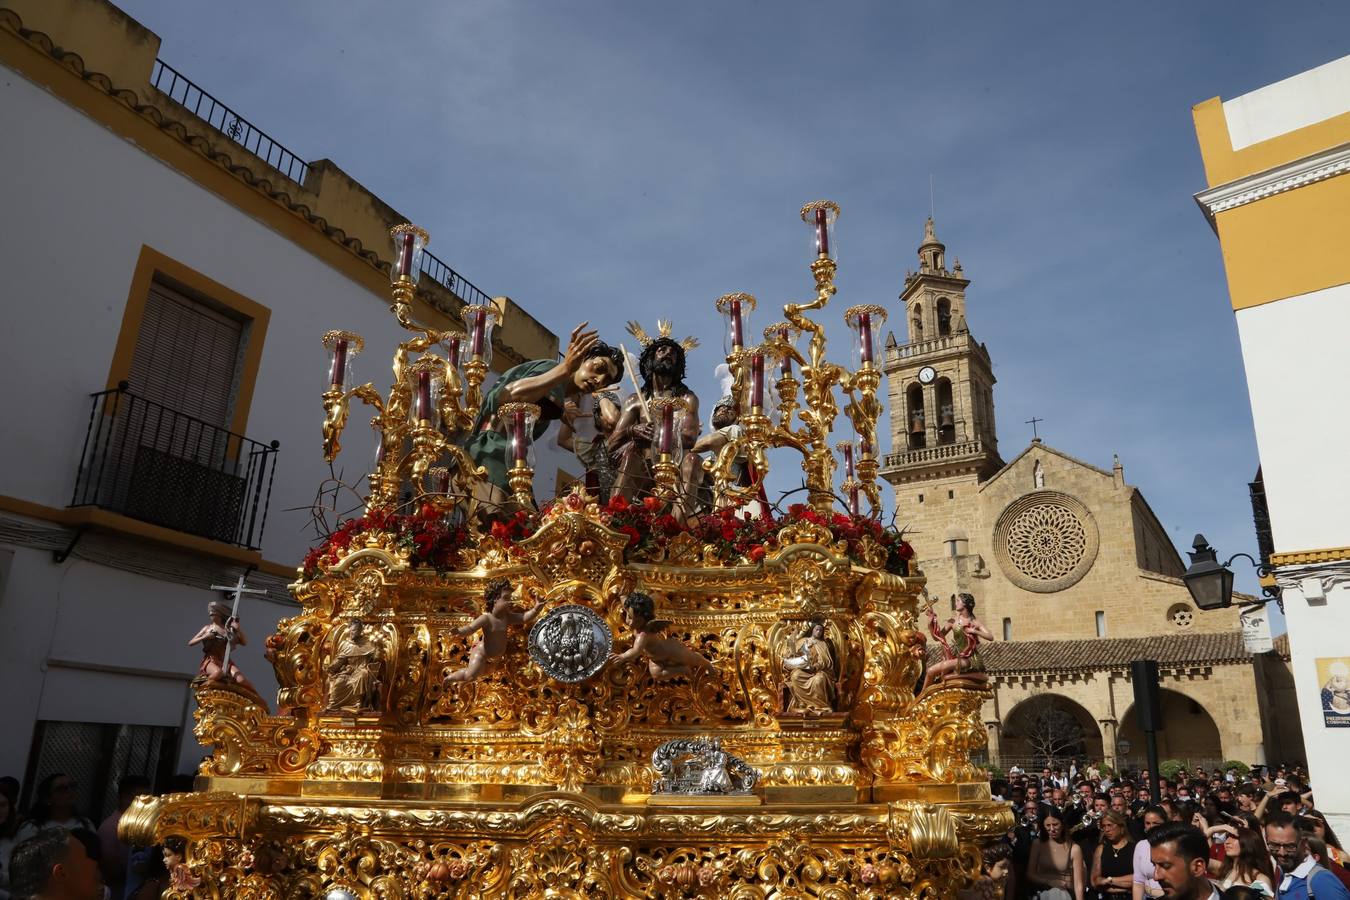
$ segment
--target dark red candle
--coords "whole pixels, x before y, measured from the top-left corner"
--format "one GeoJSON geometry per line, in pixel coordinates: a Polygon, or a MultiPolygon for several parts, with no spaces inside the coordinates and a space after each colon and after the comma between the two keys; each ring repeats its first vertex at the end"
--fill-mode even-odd
{"type": "Polygon", "coordinates": [[[330,370],[330,384],[334,387],[341,387],[345,381],[345,371],[348,353],[348,341],[344,339],[335,340],[332,364],[330,370]]]}
{"type": "Polygon", "coordinates": [[[673,404],[664,404],[661,411],[661,426],[659,440],[659,453],[664,454],[669,454],[673,451],[674,441],[674,414],[675,410],[673,404]]]}
{"type": "Polygon", "coordinates": [[[854,452],[853,447],[850,443],[845,443],[840,446],[844,457],[846,478],[850,480],[855,477],[854,452]]]}
{"type": "Polygon", "coordinates": [[[528,447],[526,440],[526,414],[522,411],[514,411],[511,418],[511,439],[512,459],[516,462],[523,462],[527,461],[528,447]]]}
{"type": "Polygon", "coordinates": [[[860,358],[863,363],[871,363],[873,359],[872,332],[869,312],[861,312],[858,318],[858,323],[860,339],[860,358]]]}
{"type": "Polygon", "coordinates": [[[738,348],[742,347],[744,343],[743,334],[743,325],[741,300],[731,300],[730,305],[731,328],[732,334],[732,344],[734,348],[738,348]]]}
{"type": "Polygon", "coordinates": [[[764,354],[756,352],[751,355],[751,408],[762,409],[764,405],[764,354]]]}
{"type": "Polygon", "coordinates": [[[460,368],[461,348],[462,339],[458,334],[448,339],[447,350],[450,365],[455,368],[460,368]]]}
{"type": "Polygon", "coordinates": [[[787,351],[789,344],[789,330],[786,326],[779,329],[779,336],[783,344],[783,356],[780,365],[780,373],[782,378],[788,378],[792,376],[792,367],[790,355],[787,351]]]}
{"type": "Polygon", "coordinates": [[[814,217],[817,249],[820,256],[830,256],[827,214],[827,208],[817,208],[814,212],[814,217]]]}
{"type": "Polygon", "coordinates": [[[415,399],[415,418],[420,421],[428,421],[432,419],[432,410],[431,372],[425,369],[417,371],[417,391],[415,399]]]}
{"type": "Polygon", "coordinates": [[[848,491],[849,507],[850,514],[855,517],[860,516],[859,489],[856,483],[852,483],[849,487],[848,491]]]}
{"type": "Polygon", "coordinates": [[[474,313],[471,340],[471,347],[472,355],[476,358],[483,356],[485,343],[486,329],[486,310],[480,309],[474,313]]]}
{"type": "Polygon", "coordinates": [[[411,232],[403,232],[398,235],[398,250],[397,277],[412,277],[413,260],[415,241],[415,234],[411,232]]]}

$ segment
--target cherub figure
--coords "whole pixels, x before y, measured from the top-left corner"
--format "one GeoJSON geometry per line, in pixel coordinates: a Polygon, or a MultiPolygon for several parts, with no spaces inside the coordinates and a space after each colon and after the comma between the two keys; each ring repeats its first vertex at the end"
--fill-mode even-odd
{"type": "Polygon", "coordinates": [[[251,694],[266,709],[266,704],[254,685],[246,678],[232,659],[226,669],[225,660],[226,647],[246,646],[248,640],[243,632],[238,618],[231,615],[231,607],[224,602],[218,600],[208,603],[209,623],[201,628],[187,644],[191,646],[202,644],[203,658],[199,668],[198,677],[210,682],[228,682],[251,694]]]}
{"type": "Polygon", "coordinates": [[[492,662],[504,656],[507,648],[508,631],[511,625],[530,624],[542,610],[542,603],[538,602],[523,614],[512,605],[513,587],[507,579],[498,579],[488,584],[484,590],[485,611],[469,624],[457,630],[458,635],[467,636],[481,630],[484,634],[471,650],[468,665],[445,676],[445,683],[472,681],[479,677],[492,662]]]}
{"type": "Polygon", "coordinates": [[[664,636],[662,632],[670,622],[655,618],[654,603],[651,597],[642,592],[632,592],[624,601],[624,618],[634,632],[633,644],[630,649],[611,658],[614,664],[625,664],[641,656],[647,656],[649,672],[653,678],[665,678],[691,674],[699,670],[712,668],[711,662],[676,638],[664,636]]]}
{"type": "Polygon", "coordinates": [[[967,677],[976,680],[987,680],[986,669],[978,651],[980,641],[994,641],[994,636],[975,616],[976,599],[970,593],[959,593],[955,599],[956,613],[943,625],[939,626],[931,604],[927,609],[930,633],[942,645],[945,658],[929,668],[924,681],[924,689],[952,677],[967,677]],[[949,633],[952,639],[950,645],[945,637],[949,633]]]}

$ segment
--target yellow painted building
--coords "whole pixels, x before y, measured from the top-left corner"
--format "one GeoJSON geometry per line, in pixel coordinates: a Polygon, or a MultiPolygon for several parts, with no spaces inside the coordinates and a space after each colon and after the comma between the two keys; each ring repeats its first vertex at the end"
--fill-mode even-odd
{"type": "Polygon", "coordinates": [[[1350,779],[1344,775],[1344,761],[1350,754],[1350,700],[1335,703],[1337,664],[1350,665],[1350,473],[1346,463],[1350,421],[1345,395],[1350,383],[1350,121],[1350,55],[1229,100],[1211,99],[1193,107],[1194,123],[1209,186],[1195,197],[1218,237],[1242,349],[1272,529],[1274,578],[1282,589],[1304,739],[1318,806],[1342,829],[1350,828],[1350,779]]]}

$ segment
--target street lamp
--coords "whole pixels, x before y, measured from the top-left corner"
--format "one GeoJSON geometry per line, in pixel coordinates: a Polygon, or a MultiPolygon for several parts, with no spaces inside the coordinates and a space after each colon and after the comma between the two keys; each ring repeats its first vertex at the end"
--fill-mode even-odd
{"type": "MultiPolygon", "coordinates": [[[[1271,570],[1246,553],[1236,554],[1223,563],[1218,563],[1216,550],[1209,545],[1203,534],[1196,534],[1193,543],[1193,551],[1189,552],[1191,564],[1181,577],[1199,609],[1208,611],[1231,607],[1234,574],[1229,565],[1236,559],[1242,557],[1248,560],[1260,575],[1268,574],[1271,570]]],[[[1267,594],[1267,600],[1279,598],[1278,589],[1266,587],[1263,592],[1267,594]]],[[[1258,605],[1268,601],[1259,601],[1258,605]]]]}

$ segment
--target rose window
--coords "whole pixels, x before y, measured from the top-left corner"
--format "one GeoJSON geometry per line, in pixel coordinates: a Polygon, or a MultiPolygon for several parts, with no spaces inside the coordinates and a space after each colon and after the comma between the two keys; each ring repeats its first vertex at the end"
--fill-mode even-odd
{"type": "Polygon", "coordinates": [[[1067,495],[1049,491],[1041,491],[1020,498],[1005,510],[996,526],[995,550],[1002,567],[1012,581],[1025,589],[1041,592],[1060,590],[1078,581],[1091,566],[1098,548],[1098,535],[1090,514],[1082,503],[1067,495]]]}

